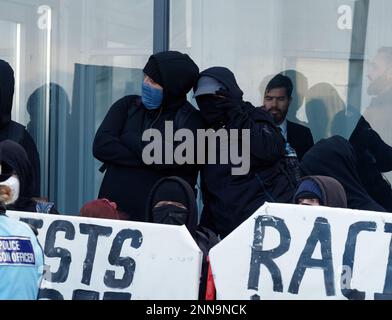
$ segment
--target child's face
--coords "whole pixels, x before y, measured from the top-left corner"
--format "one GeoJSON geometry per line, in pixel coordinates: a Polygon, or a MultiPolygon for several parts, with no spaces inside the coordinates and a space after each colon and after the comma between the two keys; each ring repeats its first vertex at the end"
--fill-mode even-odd
{"type": "Polygon", "coordinates": [[[315,198],[301,198],[298,200],[298,204],[301,205],[307,205],[316,206],[320,206],[320,203],[319,199],[315,198]]]}

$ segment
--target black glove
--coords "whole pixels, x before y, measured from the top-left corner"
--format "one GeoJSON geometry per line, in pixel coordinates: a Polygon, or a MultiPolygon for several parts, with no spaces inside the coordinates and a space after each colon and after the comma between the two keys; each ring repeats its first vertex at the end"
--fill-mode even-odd
{"type": "Polygon", "coordinates": [[[231,113],[232,111],[241,109],[241,106],[244,102],[241,100],[235,99],[231,97],[230,92],[225,89],[221,89],[217,91],[216,90],[216,95],[220,96],[221,98],[217,103],[216,107],[222,110],[225,110],[226,114],[231,113]]]}

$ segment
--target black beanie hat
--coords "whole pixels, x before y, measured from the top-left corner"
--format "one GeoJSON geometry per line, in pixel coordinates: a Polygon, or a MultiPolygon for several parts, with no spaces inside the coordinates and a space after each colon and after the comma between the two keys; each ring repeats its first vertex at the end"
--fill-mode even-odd
{"type": "Polygon", "coordinates": [[[321,205],[324,205],[324,201],[321,190],[317,183],[312,179],[309,178],[302,181],[295,194],[294,198],[294,202],[297,203],[300,198],[307,199],[317,199],[319,200],[321,205]]]}
{"type": "Polygon", "coordinates": [[[144,73],[161,86],[163,87],[163,83],[162,78],[160,74],[160,72],[157,61],[156,60],[153,56],[151,56],[148,61],[146,65],[143,70],[144,73]]]}
{"type": "Polygon", "coordinates": [[[152,199],[152,207],[155,207],[156,204],[162,201],[168,201],[177,202],[182,204],[188,208],[188,199],[186,191],[178,182],[174,181],[166,181],[159,185],[156,189],[152,199]]]}

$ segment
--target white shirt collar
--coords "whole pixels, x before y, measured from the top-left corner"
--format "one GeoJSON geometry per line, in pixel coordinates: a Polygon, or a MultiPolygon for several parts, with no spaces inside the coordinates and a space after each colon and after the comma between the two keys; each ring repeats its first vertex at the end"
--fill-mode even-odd
{"type": "Polygon", "coordinates": [[[285,119],[282,124],[281,123],[278,127],[280,128],[283,135],[286,140],[287,140],[287,119],[285,119]]]}

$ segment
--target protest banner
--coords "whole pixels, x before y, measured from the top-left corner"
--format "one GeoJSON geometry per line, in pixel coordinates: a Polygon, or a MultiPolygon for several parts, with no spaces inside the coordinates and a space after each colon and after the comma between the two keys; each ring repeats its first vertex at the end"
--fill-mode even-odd
{"type": "Polygon", "coordinates": [[[209,252],[218,299],[262,300],[289,299],[392,299],[392,214],[384,213],[313,206],[304,206],[267,203],[209,252]]]}
{"type": "Polygon", "coordinates": [[[141,299],[150,300],[174,300],[178,299],[193,300],[198,298],[199,283],[202,259],[202,253],[185,226],[175,226],[112,220],[18,212],[6,211],[9,217],[22,220],[31,224],[39,231],[38,238],[44,252],[45,265],[44,278],[41,284],[40,299],[67,300],[137,300],[141,299]]]}

